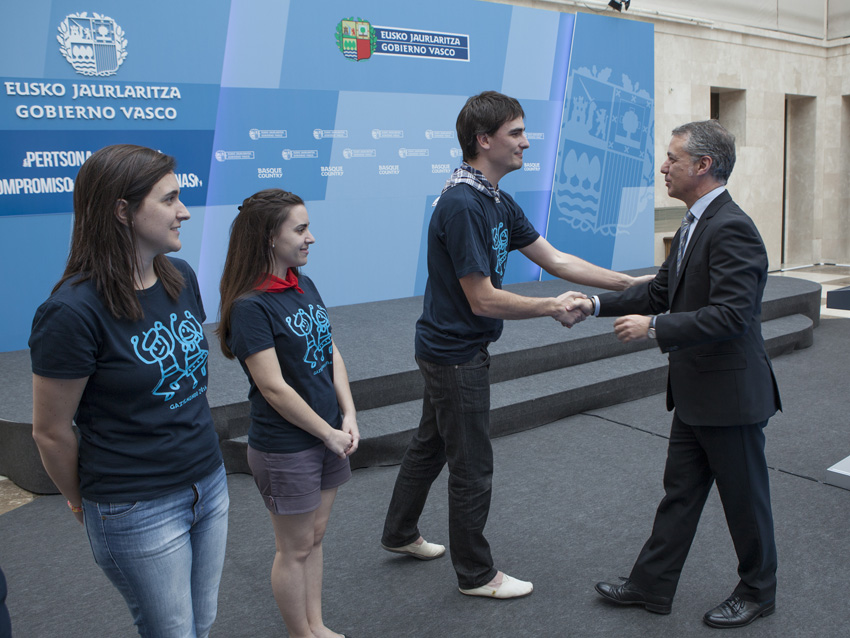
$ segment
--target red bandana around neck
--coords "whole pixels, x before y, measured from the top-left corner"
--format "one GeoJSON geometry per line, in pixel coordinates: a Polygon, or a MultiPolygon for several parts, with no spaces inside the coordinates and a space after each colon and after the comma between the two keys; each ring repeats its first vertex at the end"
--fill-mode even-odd
{"type": "Polygon", "coordinates": [[[284,291],[290,288],[294,288],[300,295],[305,293],[298,285],[298,279],[293,269],[289,268],[285,279],[282,279],[270,273],[266,273],[258,279],[257,285],[256,283],[253,289],[263,292],[268,292],[275,293],[284,291]]]}

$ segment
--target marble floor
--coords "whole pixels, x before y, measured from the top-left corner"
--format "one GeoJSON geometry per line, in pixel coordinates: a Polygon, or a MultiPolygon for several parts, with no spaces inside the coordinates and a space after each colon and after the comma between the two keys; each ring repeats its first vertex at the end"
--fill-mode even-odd
{"type": "Polygon", "coordinates": [[[37,496],[20,488],[5,477],[0,476],[0,515],[26,504],[32,501],[37,496]]]}
{"type": "MultiPolygon", "coordinates": [[[[827,292],[850,285],[850,265],[820,265],[815,266],[787,267],[780,271],[772,271],[770,275],[801,278],[818,283],[822,286],[822,297],[821,316],[850,318],[850,311],[833,309],[826,307],[827,292]]],[[[5,477],[0,476],[0,515],[28,503],[38,496],[21,489],[5,477]]]]}

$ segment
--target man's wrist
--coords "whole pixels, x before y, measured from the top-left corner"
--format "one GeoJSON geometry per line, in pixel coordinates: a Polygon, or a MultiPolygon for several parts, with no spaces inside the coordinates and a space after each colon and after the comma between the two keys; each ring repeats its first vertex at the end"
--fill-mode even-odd
{"type": "Polygon", "coordinates": [[[655,324],[656,320],[656,316],[652,316],[650,319],[650,323],[648,328],[647,335],[648,338],[653,340],[657,338],[655,324]]]}

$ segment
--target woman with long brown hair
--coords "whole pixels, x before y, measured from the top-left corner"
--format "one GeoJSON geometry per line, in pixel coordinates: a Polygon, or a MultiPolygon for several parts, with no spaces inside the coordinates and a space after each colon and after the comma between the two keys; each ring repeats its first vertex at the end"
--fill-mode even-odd
{"type": "Polygon", "coordinates": [[[96,561],[128,603],[140,636],[207,637],[215,617],[227,533],[228,493],[222,458],[206,396],[208,347],[202,328],[205,315],[195,274],[186,262],[165,255],[181,248],[180,227],[191,216],[180,200],[174,158],[146,147],[115,144],[93,153],[82,166],[75,181],[72,241],[65,273],[35,315],[30,342],[33,373],[33,434],[45,468],[78,521],[84,525],[96,561]],[[79,427],[79,442],[72,428],[72,421],[79,427]]]}
{"type": "Polygon", "coordinates": [[[321,597],[323,569],[322,541],[338,487],[351,477],[348,457],[357,449],[360,440],[355,410],[344,363],[333,340],[326,307],[312,281],[298,271],[307,261],[310,247],[314,242],[304,201],[296,195],[276,188],[256,193],[244,201],[232,225],[229,246],[221,282],[221,307],[218,333],[224,355],[238,359],[248,377],[251,420],[249,433],[248,462],[274,527],[276,550],[271,573],[272,590],[291,638],[338,638],[342,636],[323,625],[321,597]]]}

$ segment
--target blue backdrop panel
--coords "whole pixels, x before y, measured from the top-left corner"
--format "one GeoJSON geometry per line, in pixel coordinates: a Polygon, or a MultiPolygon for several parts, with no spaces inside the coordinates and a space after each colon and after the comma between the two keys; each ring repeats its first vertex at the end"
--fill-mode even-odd
{"type": "Polygon", "coordinates": [[[383,0],[362,0],[354,4],[346,0],[325,0],[321,2],[291,2],[280,86],[341,91],[361,91],[403,93],[471,95],[470,83],[490,88],[501,87],[507,52],[505,45],[510,33],[514,8],[506,5],[464,1],[436,0],[425,3],[390,2],[383,0]],[[351,17],[374,30],[376,41],[382,31],[397,34],[396,44],[417,48],[419,55],[392,55],[368,48],[368,56],[358,60],[346,57],[337,42],[340,22],[351,17]],[[468,59],[463,61],[449,56],[440,56],[437,50],[448,47],[427,44],[440,34],[470,42],[468,59]],[[411,32],[431,37],[415,38],[411,32]],[[286,60],[300,61],[289,65],[286,60]]]}
{"type": "MultiPolygon", "coordinates": [[[[504,76],[501,91],[508,95],[524,95],[527,99],[548,100],[553,83],[562,85],[563,71],[557,77],[552,73],[556,67],[560,69],[558,52],[560,31],[562,23],[569,26],[569,37],[571,36],[573,25],[573,15],[564,14],[555,20],[551,14],[524,8],[516,8],[512,14],[511,27],[507,41],[504,76]]],[[[563,93],[558,93],[559,102],[563,93]]]]}
{"type": "Polygon", "coordinates": [[[228,245],[230,225],[238,212],[236,203],[218,206],[207,206],[202,231],[202,238],[199,253],[199,261],[189,263],[196,263],[200,289],[206,312],[209,321],[214,321],[217,314],[220,297],[218,287],[220,277],[228,245]]]}
{"type": "Polygon", "coordinates": [[[221,90],[210,177],[213,185],[209,192],[209,205],[240,202],[252,193],[269,187],[286,188],[307,199],[324,199],[327,182],[320,168],[330,163],[331,140],[317,140],[310,124],[331,129],[336,118],[338,93],[330,91],[247,89],[228,89],[221,90]]]}
{"type": "MultiPolygon", "coordinates": [[[[527,190],[514,193],[515,201],[523,208],[528,218],[537,230],[542,234],[545,227],[546,218],[548,214],[548,203],[551,191],[547,189],[538,191],[527,190]]],[[[516,251],[509,254],[505,275],[502,282],[506,284],[530,281],[539,279],[541,269],[535,264],[524,257],[520,252],[516,251]]]]}
{"type": "Polygon", "coordinates": [[[279,88],[283,49],[285,42],[290,4],[289,0],[254,0],[250,2],[235,2],[231,8],[226,53],[222,72],[221,87],[268,88],[279,88]]]}
{"type": "Polygon", "coordinates": [[[654,101],[652,95],[654,79],[653,66],[647,62],[653,54],[653,25],[579,13],[577,18],[558,148],[547,235],[550,242],[558,248],[607,267],[634,268],[652,264],[653,186],[654,101]],[[630,236],[639,241],[627,241],[630,236]]]}
{"type": "MultiPolygon", "coordinates": [[[[433,0],[423,3],[280,0],[113,3],[104,9],[68,0],[34,0],[4,8],[4,23],[15,25],[0,43],[0,123],[4,152],[0,157],[0,231],[5,243],[0,258],[3,273],[21,273],[14,281],[2,281],[4,299],[13,311],[0,317],[0,351],[25,347],[32,315],[62,271],[70,236],[71,184],[83,159],[103,145],[124,142],[153,146],[178,158],[178,176],[192,219],[184,225],[182,254],[198,272],[209,321],[216,320],[219,281],[231,223],[243,198],[263,188],[278,187],[296,192],[306,200],[317,242],[308,267],[329,306],[422,294],[425,282],[426,231],[435,198],[462,157],[455,133],[456,115],[468,96],[490,88],[513,95],[524,105],[529,142],[522,169],[505,177],[499,187],[513,194],[535,226],[556,244],[604,266],[623,268],[651,265],[652,257],[652,47],[652,27],[617,18],[575,15],[473,0],[433,0]]],[[[538,279],[540,270],[517,253],[507,262],[506,283],[538,279]]]]}
{"type": "Polygon", "coordinates": [[[33,0],[4,7],[4,37],[0,42],[0,131],[4,147],[0,159],[0,235],[5,243],[0,254],[2,296],[13,310],[0,316],[0,351],[25,347],[33,313],[63,271],[70,239],[73,180],[84,158],[103,146],[118,143],[133,143],[153,147],[177,157],[182,199],[194,215],[183,233],[183,256],[196,266],[201,248],[213,138],[230,10],[230,2],[213,3],[189,0],[178,3],[155,0],[144,3],[112,3],[106,8],[62,0],[33,0]]]}
{"type": "Polygon", "coordinates": [[[51,3],[43,1],[32,1],[28,2],[4,2],[2,11],[3,23],[7,27],[4,32],[4,37],[0,39],[0,77],[16,78],[27,77],[42,77],[46,58],[48,54],[48,40],[53,38],[55,33],[50,29],[51,3]]]}
{"type": "Polygon", "coordinates": [[[0,217],[0,258],[2,265],[0,280],[0,297],[4,304],[0,319],[0,350],[5,351],[25,348],[29,337],[32,319],[36,308],[47,298],[52,288],[63,272],[68,253],[72,216],[69,212],[64,214],[0,217]]]}
{"type": "Polygon", "coordinates": [[[131,85],[98,82],[88,83],[52,81],[43,89],[44,81],[37,78],[23,78],[12,80],[3,77],[4,83],[0,108],[0,130],[54,131],[107,130],[123,131],[128,130],[148,131],[167,130],[211,130],[215,121],[219,89],[218,85],[207,85],[135,83],[131,85]],[[33,95],[34,91],[49,92],[47,96],[33,95]]]}
{"type": "MultiPolygon", "coordinates": [[[[325,282],[321,292],[329,305],[377,300],[423,293],[422,257],[427,236],[423,231],[432,211],[421,202],[436,197],[461,158],[455,132],[455,117],[469,95],[489,88],[512,92],[526,107],[531,144],[522,173],[507,177],[502,186],[533,206],[527,213],[541,231],[545,228],[574,16],[487,3],[436,1],[425,6],[405,6],[375,0],[358,4],[356,16],[344,2],[307,3],[290,2],[285,34],[273,44],[258,42],[251,16],[235,18],[241,7],[232,8],[228,47],[245,64],[262,56],[274,67],[276,50],[283,49],[279,89],[237,87],[232,77],[220,95],[208,204],[219,212],[207,215],[198,273],[208,307],[218,304],[218,286],[227,234],[237,206],[248,195],[264,188],[279,187],[296,192],[306,200],[312,217],[320,211],[329,226],[306,271],[341,263],[357,266],[325,282]],[[436,41],[463,45],[463,61],[438,54],[444,47],[427,44],[436,41]],[[357,287],[356,269],[378,274],[379,286],[357,287]],[[372,228],[379,236],[380,250],[362,249],[361,242],[371,242],[372,228]],[[385,54],[391,42],[407,45],[406,54],[385,54]],[[320,262],[330,245],[336,261],[320,262]]],[[[509,281],[536,279],[540,270],[519,256],[508,269],[509,281]]],[[[258,86],[271,85],[267,74],[256,81],[258,86]]],[[[223,66],[230,75],[229,57],[223,66]]],[[[280,24],[279,12],[270,18],[280,24]]]]}
{"type": "Polygon", "coordinates": [[[390,197],[377,199],[356,213],[345,209],[342,201],[307,202],[311,224],[317,243],[311,250],[310,262],[304,271],[316,281],[324,299],[326,290],[331,291],[338,301],[330,305],[358,303],[369,297],[383,299],[413,296],[418,263],[415,244],[397,238],[415,237],[418,243],[421,222],[417,216],[409,213],[421,207],[421,197],[411,195],[407,197],[390,197]],[[395,287],[390,291],[386,290],[393,281],[395,287]]]}
{"type": "Polygon", "coordinates": [[[332,164],[343,167],[344,175],[328,181],[328,197],[333,199],[364,198],[368,201],[379,197],[404,195],[417,191],[433,192],[442,188],[445,179],[458,162],[457,142],[451,125],[444,131],[438,131],[439,127],[447,124],[444,113],[461,109],[464,101],[462,96],[404,94],[384,94],[341,92],[335,129],[348,132],[348,137],[333,139],[332,164]]]}
{"type": "Polygon", "coordinates": [[[92,131],[61,131],[61,145],[56,133],[44,131],[3,131],[4,150],[0,157],[0,216],[44,214],[73,210],[73,181],[83,161],[95,151],[105,146],[120,143],[137,144],[151,147],[178,158],[177,173],[181,189],[181,200],[188,206],[205,205],[207,196],[209,161],[212,145],[212,131],[179,131],[98,130],[92,131]]]}
{"type": "MultiPolygon", "coordinates": [[[[69,80],[81,77],[54,46],[61,25],[70,15],[85,12],[90,19],[97,12],[113,20],[122,31],[126,56],[116,76],[103,76],[122,82],[142,82],[176,84],[220,84],[221,72],[230,11],[230,1],[209,2],[205,0],[147,0],[143,2],[125,2],[91,3],[78,0],[28,0],[25,4],[41,5],[50,4],[52,8],[48,24],[43,25],[48,51],[43,77],[69,80]]],[[[113,39],[107,35],[105,41],[113,39]]]]}

